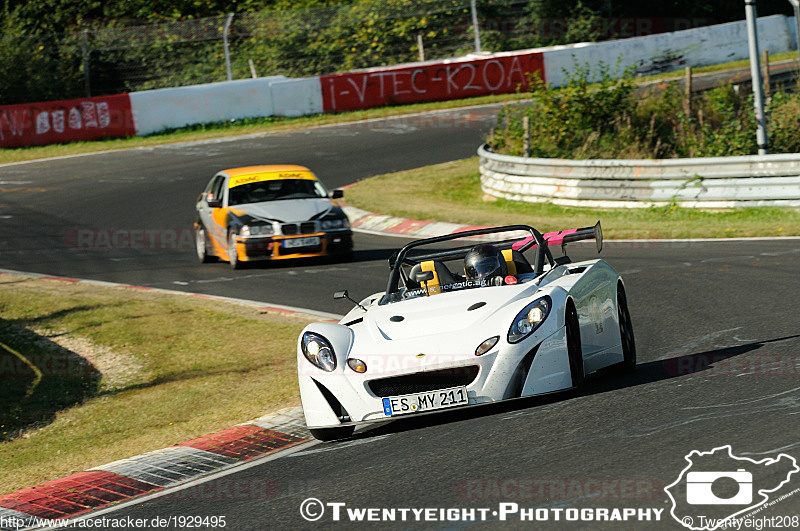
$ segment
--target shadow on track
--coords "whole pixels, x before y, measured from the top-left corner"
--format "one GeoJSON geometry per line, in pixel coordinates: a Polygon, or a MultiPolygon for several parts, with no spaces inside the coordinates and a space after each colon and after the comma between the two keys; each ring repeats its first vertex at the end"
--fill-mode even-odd
{"type": "MultiPolygon", "coordinates": [[[[638,364],[633,373],[615,376],[608,376],[602,373],[594,374],[587,378],[585,386],[578,396],[589,396],[642,385],[646,385],[675,378],[716,370],[716,364],[732,358],[756,351],[767,344],[791,340],[800,338],[800,334],[749,343],[661,360],[638,364]]],[[[357,432],[349,439],[363,439],[375,436],[419,429],[521,410],[568,400],[576,396],[574,391],[569,390],[547,395],[512,399],[501,402],[453,410],[447,410],[422,416],[401,418],[357,432]]]]}
{"type": "Polygon", "coordinates": [[[292,269],[332,265],[346,265],[350,263],[361,262],[384,261],[388,262],[388,258],[398,249],[394,248],[387,249],[375,249],[353,250],[352,257],[330,256],[289,259],[285,260],[241,262],[240,267],[244,270],[255,270],[260,269],[269,270],[292,269]]]}

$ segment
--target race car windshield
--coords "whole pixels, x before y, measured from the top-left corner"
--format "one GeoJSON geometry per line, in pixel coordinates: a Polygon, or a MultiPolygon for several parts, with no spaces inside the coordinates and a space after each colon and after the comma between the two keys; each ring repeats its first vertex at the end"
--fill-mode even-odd
{"type": "Polygon", "coordinates": [[[500,264],[499,259],[495,256],[480,259],[474,263],[467,266],[466,271],[467,277],[471,279],[480,279],[494,272],[500,268],[500,264]]]}
{"type": "Polygon", "coordinates": [[[283,179],[254,182],[233,187],[229,190],[229,206],[283,200],[322,198],[327,197],[326,191],[318,181],[306,179],[283,179]]]}

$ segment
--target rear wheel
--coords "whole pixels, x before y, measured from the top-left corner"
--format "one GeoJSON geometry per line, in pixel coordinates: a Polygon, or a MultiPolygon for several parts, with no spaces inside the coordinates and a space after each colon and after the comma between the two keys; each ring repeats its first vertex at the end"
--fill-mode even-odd
{"type": "Polygon", "coordinates": [[[197,256],[199,263],[208,263],[212,261],[212,257],[208,253],[206,232],[202,225],[198,225],[195,230],[196,234],[196,240],[195,238],[197,256]]]}
{"type": "Polygon", "coordinates": [[[626,296],[621,283],[617,290],[617,296],[619,323],[622,348],[624,359],[619,368],[624,372],[631,372],[635,370],[636,364],[636,351],[634,334],[628,309],[626,296]]]}
{"type": "Polygon", "coordinates": [[[350,436],[354,433],[355,427],[353,426],[340,426],[342,427],[310,429],[310,432],[313,437],[323,442],[346,438],[350,436]]]}
{"type": "Polygon", "coordinates": [[[572,384],[574,390],[580,390],[583,386],[585,377],[580,336],[580,328],[577,313],[573,304],[570,301],[567,306],[565,317],[566,338],[572,384]]]}
{"type": "Polygon", "coordinates": [[[232,232],[230,232],[228,238],[228,248],[229,264],[232,269],[240,269],[242,263],[239,261],[236,246],[235,234],[232,232]]]}

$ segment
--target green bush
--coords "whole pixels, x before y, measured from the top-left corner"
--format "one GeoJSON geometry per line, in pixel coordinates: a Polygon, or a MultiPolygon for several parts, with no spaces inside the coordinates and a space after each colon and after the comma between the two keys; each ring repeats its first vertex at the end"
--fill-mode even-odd
{"type": "MultiPolygon", "coordinates": [[[[530,132],[530,157],[579,159],[598,158],[662,158],[748,155],[757,153],[756,126],[752,96],[727,84],[693,96],[691,114],[686,114],[684,93],[674,82],[657,89],[637,89],[634,78],[628,73],[615,80],[608,68],[601,65],[599,75],[601,81],[592,85],[587,80],[593,78],[588,67],[578,68],[565,87],[555,90],[536,78],[531,84],[531,93],[528,100],[506,106],[499,115],[497,125],[486,141],[497,153],[524,156],[523,119],[528,117],[530,132]]],[[[768,110],[771,153],[800,151],[800,94],[780,92],[775,94],[768,110]]]]}

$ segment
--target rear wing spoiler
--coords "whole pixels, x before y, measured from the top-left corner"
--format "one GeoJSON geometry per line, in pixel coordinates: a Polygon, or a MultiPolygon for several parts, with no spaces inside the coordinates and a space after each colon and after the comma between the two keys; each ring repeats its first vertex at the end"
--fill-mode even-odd
{"type": "MultiPolygon", "coordinates": [[[[602,251],[603,245],[603,237],[600,222],[599,220],[594,226],[590,227],[578,228],[546,233],[542,235],[543,239],[549,246],[558,245],[565,245],[569,243],[583,240],[596,239],[598,253],[602,251]]],[[[511,247],[515,250],[518,250],[530,242],[533,238],[529,237],[525,239],[517,242],[511,247]]],[[[535,243],[530,248],[536,247],[535,243]]]]}

